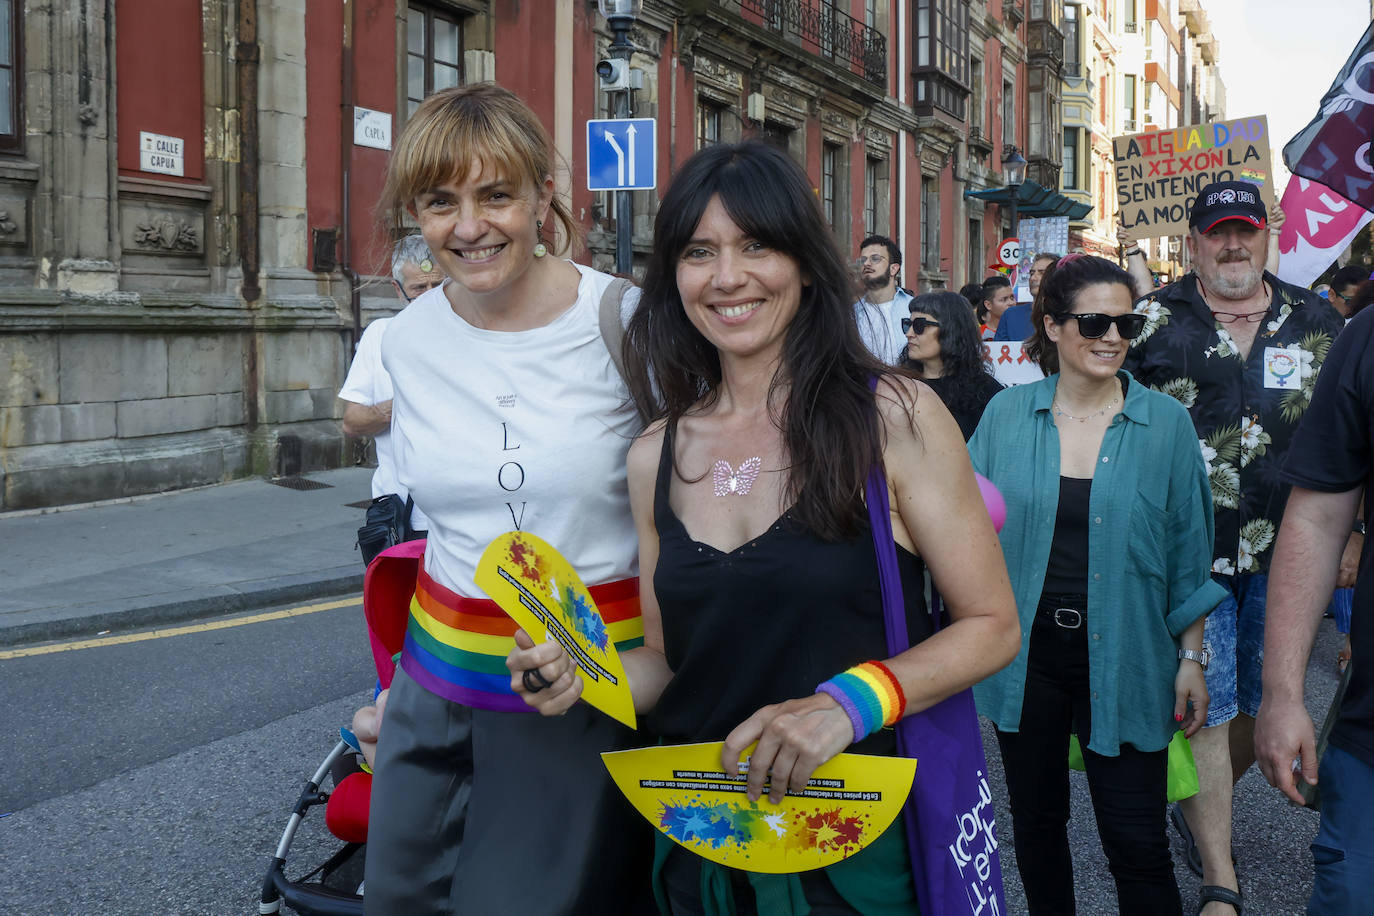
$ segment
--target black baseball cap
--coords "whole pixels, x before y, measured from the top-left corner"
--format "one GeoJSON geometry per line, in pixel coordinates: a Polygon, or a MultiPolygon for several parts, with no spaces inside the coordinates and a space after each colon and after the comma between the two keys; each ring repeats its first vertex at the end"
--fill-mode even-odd
{"type": "Polygon", "coordinates": [[[1241,181],[1223,181],[1212,183],[1201,190],[1191,205],[1189,227],[1205,233],[1221,222],[1232,219],[1242,220],[1258,229],[1266,228],[1267,216],[1264,202],[1256,185],[1241,181]]]}

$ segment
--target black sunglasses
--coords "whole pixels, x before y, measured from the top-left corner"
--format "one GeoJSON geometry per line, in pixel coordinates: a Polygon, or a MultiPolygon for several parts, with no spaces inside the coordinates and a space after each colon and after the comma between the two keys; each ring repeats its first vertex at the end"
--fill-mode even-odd
{"type": "Polygon", "coordinates": [[[1071,318],[1077,321],[1079,334],[1086,339],[1099,339],[1107,333],[1109,327],[1115,322],[1120,338],[1131,341],[1142,333],[1146,320],[1146,315],[1132,312],[1116,316],[1111,316],[1099,313],[1071,313],[1058,320],[1061,325],[1071,318]]]}
{"type": "Polygon", "coordinates": [[[939,323],[931,319],[924,317],[917,317],[915,318],[902,318],[900,322],[902,332],[905,333],[913,329],[917,335],[923,334],[929,327],[940,327],[939,323]]]}

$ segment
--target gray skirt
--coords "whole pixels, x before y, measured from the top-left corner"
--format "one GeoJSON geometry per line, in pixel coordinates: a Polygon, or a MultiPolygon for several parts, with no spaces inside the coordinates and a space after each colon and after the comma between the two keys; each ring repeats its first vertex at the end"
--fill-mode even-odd
{"type": "Polygon", "coordinates": [[[364,903],[368,916],[396,914],[638,914],[654,911],[649,884],[653,842],[653,827],[629,805],[610,778],[599,756],[603,752],[653,743],[583,703],[559,717],[474,710],[427,692],[398,667],[388,698],[376,759],[366,857],[364,903]]]}

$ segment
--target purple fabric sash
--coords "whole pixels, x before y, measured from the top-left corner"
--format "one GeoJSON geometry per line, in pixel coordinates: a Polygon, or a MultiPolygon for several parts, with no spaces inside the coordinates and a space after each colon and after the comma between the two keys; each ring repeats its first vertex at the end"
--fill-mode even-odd
{"type": "MultiPolygon", "coordinates": [[[[966,689],[920,712],[906,716],[895,727],[899,754],[918,759],[917,775],[903,812],[918,902],[923,916],[1001,916],[1006,910],[993,807],[982,740],[971,689],[966,689]]],[[[865,487],[879,571],[889,656],[897,655],[909,648],[904,601],[892,531],[885,473],[881,463],[871,471],[865,487]]],[[[938,596],[933,595],[931,614],[935,631],[941,627],[938,596]]]]}

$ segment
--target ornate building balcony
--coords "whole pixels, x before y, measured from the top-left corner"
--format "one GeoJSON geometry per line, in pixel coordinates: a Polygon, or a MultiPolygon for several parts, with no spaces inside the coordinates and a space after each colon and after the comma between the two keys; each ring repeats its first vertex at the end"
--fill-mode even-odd
{"type": "Polygon", "coordinates": [[[747,21],[792,43],[800,44],[807,51],[822,58],[876,86],[885,88],[887,77],[887,42],[883,34],[821,0],[697,0],[687,3],[688,13],[710,13],[713,6],[737,14],[747,21]]]}

